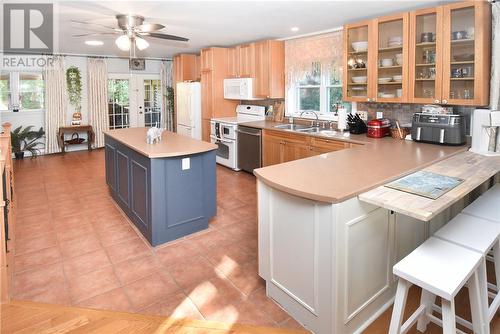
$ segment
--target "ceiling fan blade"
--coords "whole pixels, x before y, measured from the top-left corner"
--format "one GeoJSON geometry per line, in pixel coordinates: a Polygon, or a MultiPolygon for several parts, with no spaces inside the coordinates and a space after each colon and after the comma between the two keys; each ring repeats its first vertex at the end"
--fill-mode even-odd
{"type": "Polygon", "coordinates": [[[87,22],[75,20],[71,20],[70,22],[80,24],[86,25],[90,25],[97,26],[103,28],[115,30],[117,29],[116,27],[112,27],[104,25],[97,23],[87,22]]]}
{"type": "Polygon", "coordinates": [[[112,32],[103,32],[101,33],[92,33],[80,34],[72,35],[72,37],[79,37],[94,36],[111,35],[115,35],[118,33],[112,32]]]}
{"type": "Polygon", "coordinates": [[[164,28],[165,26],[160,24],[154,23],[148,23],[137,26],[136,29],[137,29],[141,32],[151,32],[159,30],[164,28]]]}
{"type": "Polygon", "coordinates": [[[152,37],[169,40],[182,41],[186,42],[190,40],[189,39],[177,36],[165,34],[157,33],[149,33],[149,36],[152,37]]]}

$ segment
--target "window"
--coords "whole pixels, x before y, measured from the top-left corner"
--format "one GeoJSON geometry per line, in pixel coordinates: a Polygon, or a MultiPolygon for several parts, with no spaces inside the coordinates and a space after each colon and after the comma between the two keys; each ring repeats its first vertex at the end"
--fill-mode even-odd
{"type": "Polygon", "coordinates": [[[44,108],[44,103],[45,87],[42,72],[10,72],[8,73],[3,73],[0,77],[0,110],[4,111],[17,109],[26,111],[43,110],[44,108]]]}
{"type": "Polygon", "coordinates": [[[110,129],[128,128],[130,126],[129,99],[129,79],[108,79],[108,104],[109,126],[110,129]]]}
{"type": "Polygon", "coordinates": [[[311,63],[311,70],[306,72],[300,80],[296,84],[292,84],[286,97],[294,102],[287,101],[288,109],[292,112],[286,113],[298,117],[302,112],[313,111],[318,114],[320,118],[327,119],[332,119],[336,111],[337,105],[341,104],[345,106],[350,113],[351,107],[350,103],[343,103],[342,94],[342,87],[340,70],[333,66],[330,71],[324,70],[320,63],[311,63]]]}
{"type": "Polygon", "coordinates": [[[156,125],[161,126],[160,120],[161,116],[161,97],[162,99],[161,90],[161,84],[160,80],[144,79],[144,108],[145,126],[150,127],[156,125]]]}

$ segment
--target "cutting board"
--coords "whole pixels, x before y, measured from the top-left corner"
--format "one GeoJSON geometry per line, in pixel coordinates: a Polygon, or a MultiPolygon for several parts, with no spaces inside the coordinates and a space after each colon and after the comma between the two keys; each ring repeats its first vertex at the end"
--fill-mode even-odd
{"type": "Polygon", "coordinates": [[[426,171],[418,171],[385,185],[386,187],[432,199],[437,199],[463,182],[463,179],[443,175],[426,171]]]}

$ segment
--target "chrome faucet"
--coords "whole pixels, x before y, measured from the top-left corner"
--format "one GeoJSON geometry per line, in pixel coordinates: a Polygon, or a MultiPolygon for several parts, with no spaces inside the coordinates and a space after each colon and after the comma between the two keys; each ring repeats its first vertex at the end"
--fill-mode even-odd
{"type": "Polygon", "coordinates": [[[311,125],[314,126],[319,126],[319,116],[315,111],[311,110],[304,110],[306,111],[302,111],[299,116],[299,118],[300,116],[301,118],[304,113],[310,113],[314,114],[315,118],[316,116],[316,121],[311,121],[311,125]]]}

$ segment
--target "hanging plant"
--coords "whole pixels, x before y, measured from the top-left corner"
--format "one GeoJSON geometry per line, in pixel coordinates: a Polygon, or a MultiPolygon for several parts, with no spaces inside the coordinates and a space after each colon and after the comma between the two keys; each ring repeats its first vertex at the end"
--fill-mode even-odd
{"type": "Polygon", "coordinates": [[[81,84],[81,74],[79,69],[75,66],[71,66],[71,67],[67,69],[66,74],[68,97],[70,104],[74,106],[76,112],[81,112],[81,93],[82,89],[81,84]]]}

